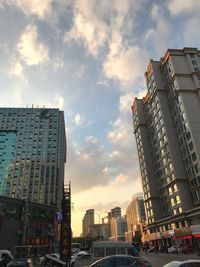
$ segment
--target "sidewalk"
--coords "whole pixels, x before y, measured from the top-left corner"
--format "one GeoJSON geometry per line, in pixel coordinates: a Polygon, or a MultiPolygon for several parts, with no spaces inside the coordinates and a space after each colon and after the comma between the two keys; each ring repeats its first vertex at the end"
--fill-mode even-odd
{"type": "Polygon", "coordinates": [[[198,255],[196,251],[196,253],[187,254],[179,253],[180,254],[172,253],[153,253],[155,252],[151,253],[147,253],[143,252],[139,254],[142,256],[145,256],[143,257],[150,255],[148,256],[153,255],[157,255],[169,257],[169,256],[178,257],[182,257],[184,259],[199,259],[200,261],[200,255],[198,255]]]}

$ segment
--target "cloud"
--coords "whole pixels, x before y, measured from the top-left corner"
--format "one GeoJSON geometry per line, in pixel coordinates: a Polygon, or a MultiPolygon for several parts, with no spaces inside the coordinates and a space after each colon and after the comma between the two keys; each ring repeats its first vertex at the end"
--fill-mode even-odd
{"type": "Polygon", "coordinates": [[[74,123],[75,121],[76,126],[79,126],[84,123],[85,119],[85,117],[80,115],[81,114],[77,113],[74,118],[74,123]]]}
{"type": "Polygon", "coordinates": [[[114,144],[117,145],[121,146],[119,147],[126,146],[127,142],[127,137],[130,136],[131,125],[128,125],[122,118],[118,118],[113,124],[112,126],[112,130],[108,132],[107,138],[114,144]]]}
{"type": "Polygon", "coordinates": [[[122,38],[119,33],[115,32],[111,41],[109,45],[109,52],[103,64],[103,72],[107,78],[117,80],[121,83],[123,87],[128,87],[133,86],[133,84],[137,82],[143,75],[145,67],[145,59],[148,58],[146,52],[138,46],[128,46],[123,42],[122,38]]]}
{"type": "Polygon", "coordinates": [[[88,54],[96,58],[97,58],[99,54],[102,49],[107,49],[107,46],[114,31],[118,32],[122,35],[127,35],[131,33],[132,25],[133,25],[132,20],[137,11],[142,7],[144,0],[141,0],[139,4],[138,1],[130,0],[125,1],[121,0],[106,1],[104,0],[100,1],[94,0],[96,1],[84,0],[86,1],[79,0],[75,0],[73,14],[74,12],[73,24],[70,30],[65,33],[64,41],[69,42],[73,40],[80,44],[82,44],[87,53],[88,54]]]}
{"type": "Polygon", "coordinates": [[[64,97],[60,94],[62,93],[55,93],[53,97],[51,97],[52,101],[50,102],[42,102],[37,105],[41,106],[45,106],[47,108],[59,108],[60,110],[64,110],[64,97]]]}
{"type": "Polygon", "coordinates": [[[168,6],[170,13],[175,16],[178,15],[180,15],[186,13],[199,12],[200,8],[200,2],[195,0],[171,0],[170,2],[169,0],[168,6]]]}
{"type": "Polygon", "coordinates": [[[119,108],[120,112],[126,113],[130,112],[129,113],[131,112],[131,107],[135,94],[131,92],[128,93],[124,95],[121,95],[120,98],[119,108]]]}
{"type": "Polygon", "coordinates": [[[21,10],[26,16],[30,16],[32,15],[36,16],[41,19],[44,19],[45,15],[50,12],[52,5],[53,0],[42,0],[44,1],[38,0],[0,0],[0,5],[2,8],[6,6],[15,6],[21,10]]]}
{"type": "Polygon", "coordinates": [[[112,177],[106,175],[106,173],[102,173],[106,166],[107,157],[102,146],[96,138],[90,136],[85,139],[84,142],[77,147],[75,143],[71,141],[71,137],[69,134],[68,139],[68,166],[66,170],[67,176],[72,180],[73,188],[74,192],[78,192],[86,190],[95,186],[100,185],[107,184],[112,177]]]}
{"type": "Polygon", "coordinates": [[[88,53],[89,54],[95,57],[98,55],[100,48],[104,45],[106,38],[107,32],[107,28],[105,24],[103,22],[99,22],[95,24],[87,18],[85,18],[82,14],[78,13],[77,12],[74,16],[74,24],[70,31],[66,32],[64,39],[64,42],[68,42],[72,40],[79,41],[83,43],[84,47],[88,53]]]}
{"type": "Polygon", "coordinates": [[[112,184],[115,185],[122,185],[126,183],[127,183],[128,179],[129,178],[125,175],[120,173],[115,179],[112,184]]]}
{"type": "Polygon", "coordinates": [[[27,78],[26,78],[24,73],[24,69],[20,62],[18,61],[16,61],[12,63],[9,73],[11,73],[9,74],[15,76],[19,78],[23,81],[24,84],[27,84],[27,78]]]}
{"type": "MultiPolygon", "coordinates": [[[[141,191],[141,183],[139,179],[132,180],[126,180],[126,176],[120,174],[118,178],[116,178],[117,182],[115,183],[111,182],[108,184],[103,185],[94,187],[87,190],[83,190],[77,193],[74,192],[72,195],[72,201],[74,204],[74,212],[72,212],[72,219],[73,231],[74,235],[79,235],[82,231],[82,219],[85,213],[85,211],[92,208],[95,209],[95,220],[98,224],[98,218],[97,214],[104,211],[109,211],[115,207],[121,207],[122,215],[124,215],[128,206],[131,201],[131,196],[141,191]],[[99,201],[103,199],[105,201],[99,201]]],[[[72,182],[72,192],[74,185],[72,182]]]]}
{"type": "MultiPolygon", "coordinates": [[[[153,23],[151,28],[150,26],[144,35],[144,43],[147,47],[151,49],[151,53],[160,57],[166,50],[169,46],[173,46],[181,35],[177,34],[174,35],[174,25],[170,23],[169,17],[165,10],[162,6],[154,4],[153,5],[151,11],[151,16],[153,20],[153,23]],[[169,40],[171,41],[169,44],[169,40]],[[170,37],[173,36],[173,38],[170,37]]],[[[153,56],[149,56],[150,59],[153,56]]]]}
{"type": "Polygon", "coordinates": [[[38,41],[38,34],[36,26],[32,25],[28,25],[25,30],[20,37],[19,41],[17,45],[17,49],[19,53],[21,60],[23,60],[26,64],[30,66],[33,65],[37,65],[45,62],[49,60],[48,52],[48,48],[45,45],[38,41]]]}

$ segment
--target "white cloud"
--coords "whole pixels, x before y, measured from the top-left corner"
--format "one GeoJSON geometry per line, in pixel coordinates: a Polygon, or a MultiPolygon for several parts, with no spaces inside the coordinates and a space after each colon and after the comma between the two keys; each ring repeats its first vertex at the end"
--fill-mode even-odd
{"type": "Polygon", "coordinates": [[[106,58],[103,64],[103,71],[106,77],[110,79],[116,79],[121,83],[123,87],[131,86],[140,79],[144,72],[145,66],[145,59],[148,59],[146,52],[138,46],[126,46],[118,32],[114,32],[112,40],[109,45],[109,53],[106,58]]]}
{"type": "MultiPolygon", "coordinates": [[[[148,28],[147,32],[144,35],[144,43],[145,41],[147,47],[153,47],[153,50],[154,48],[156,54],[160,57],[165,52],[169,45],[169,39],[171,42],[170,46],[171,45],[177,41],[178,35],[174,35],[174,25],[172,26],[165,12],[162,7],[155,4],[152,7],[151,14],[154,21],[153,27],[152,28],[148,28]],[[175,36],[172,39],[171,38],[171,36],[175,36]]],[[[150,55],[149,58],[151,58],[150,55]]]]}
{"type": "Polygon", "coordinates": [[[115,178],[115,180],[111,183],[114,185],[119,185],[122,184],[120,185],[127,183],[128,179],[129,178],[125,175],[121,173],[115,178]]]}
{"type": "Polygon", "coordinates": [[[60,57],[56,57],[52,59],[52,65],[55,71],[58,71],[64,67],[64,62],[60,57]]]}
{"type": "MultiPolygon", "coordinates": [[[[126,142],[128,134],[129,130],[127,127],[128,125],[120,118],[118,118],[113,124],[112,129],[109,133],[108,131],[108,135],[107,135],[109,139],[113,144],[117,144],[121,146],[125,145],[126,147],[127,140],[126,142]]],[[[131,125],[130,126],[131,128],[131,125]]]]}
{"type": "Polygon", "coordinates": [[[74,123],[75,121],[76,126],[79,126],[84,123],[85,119],[85,117],[80,115],[81,114],[77,113],[74,118],[74,123]]]}
{"type": "Polygon", "coordinates": [[[43,102],[39,103],[39,106],[45,106],[47,108],[59,108],[60,110],[64,110],[64,97],[59,93],[55,93],[53,97],[53,98],[52,102],[43,102]]]}
{"type": "Polygon", "coordinates": [[[169,10],[172,15],[178,15],[186,13],[195,12],[199,12],[200,8],[200,1],[192,0],[171,0],[170,2],[169,0],[168,6],[169,10]]]}
{"type": "Polygon", "coordinates": [[[89,54],[95,57],[98,55],[100,48],[104,45],[106,38],[107,33],[107,29],[106,25],[102,22],[99,22],[95,24],[87,18],[86,18],[81,14],[79,13],[74,15],[74,24],[70,31],[65,34],[64,41],[68,42],[72,40],[79,41],[83,43],[84,47],[88,53],[89,54]]]}
{"type": "Polygon", "coordinates": [[[9,74],[10,73],[12,75],[13,75],[19,78],[23,81],[24,84],[27,84],[27,80],[24,74],[24,69],[20,62],[18,61],[19,62],[14,61],[11,66],[9,74]]]}
{"type": "Polygon", "coordinates": [[[48,49],[45,45],[38,41],[38,34],[36,26],[32,25],[28,25],[25,30],[20,37],[19,41],[17,45],[17,49],[19,53],[21,59],[24,60],[27,65],[37,65],[45,62],[49,60],[48,53],[48,49]]]}
{"type": "Polygon", "coordinates": [[[129,112],[130,114],[131,110],[131,107],[133,100],[135,96],[132,92],[130,92],[124,95],[120,96],[120,101],[119,108],[120,112],[128,113],[129,112]]]}
{"type": "Polygon", "coordinates": [[[50,12],[52,6],[51,6],[53,1],[51,0],[11,0],[0,0],[0,5],[2,8],[6,5],[15,6],[23,11],[25,15],[29,16],[32,15],[39,17],[40,19],[44,19],[45,15],[50,12]]]}

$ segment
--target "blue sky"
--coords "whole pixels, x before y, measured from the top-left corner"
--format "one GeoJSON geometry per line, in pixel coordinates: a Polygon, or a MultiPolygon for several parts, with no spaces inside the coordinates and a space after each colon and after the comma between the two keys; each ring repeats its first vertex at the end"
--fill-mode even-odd
{"type": "Polygon", "coordinates": [[[131,104],[134,98],[144,96],[146,91],[144,73],[151,58],[159,60],[168,48],[181,48],[190,46],[199,48],[200,38],[200,2],[195,0],[170,0],[166,1],[132,0],[21,0],[0,0],[0,51],[1,55],[0,68],[0,105],[18,107],[35,106],[58,107],[65,111],[65,117],[68,149],[65,182],[71,181],[72,189],[72,200],[74,207],[72,214],[72,225],[74,235],[79,235],[81,231],[82,219],[86,209],[95,208],[97,213],[110,209],[116,206],[120,206],[124,212],[134,194],[141,191],[140,173],[131,119],[131,104]]]}

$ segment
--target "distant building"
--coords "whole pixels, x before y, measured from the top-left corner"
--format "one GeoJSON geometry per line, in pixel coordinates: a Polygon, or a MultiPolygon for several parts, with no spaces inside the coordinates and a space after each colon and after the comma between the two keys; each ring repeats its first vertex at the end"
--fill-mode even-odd
{"type": "MultiPolygon", "coordinates": [[[[200,141],[199,143],[200,129],[200,51],[195,48],[185,48],[183,49],[168,49],[163,58],[158,61],[151,60],[148,66],[145,74],[148,92],[143,99],[135,99],[132,106],[134,131],[137,145],[144,194],[144,198],[147,220],[146,235],[143,240],[160,242],[166,239],[170,244],[172,234],[176,238],[184,238],[192,236],[191,226],[200,225],[200,141]]],[[[190,238],[188,242],[193,242],[190,238]]]]}
{"type": "Polygon", "coordinates": [[[63,189],[64,179],[64,166],[66,159],[66,139],[65,132],[64,113],[58,109],[36,108],[0,108],[0,196],[22,199],[38,203],[60,207],[63,189]]]}
{"type": "Polygon", "coordinates": [[[126,237],[126,241],[132,242],[136,232],[139,231],[141,232],[142,230],[142,225],[146,220],[145,210],[144,206],[144,202],[143,197],[137,197],[133,196],[132,200],[126,210],[127,228],[128,231],[125,233],[126,237]]]}
{"type": "MultiPolygon", "coordinates": [[[[88,209],[90,210],[86,210],[86,212],[82,221],[82,229],[83,231],[82,236],[84,237],[89,236],[93,236],[94,232],[94,229],[91,228],[94,226],[94,209],[88,209]]],[[[96,226],[95,230],[97,228],[96,226]]]]}
{"type": "Polygon", "coordinates": [[[116,207],[112,209],[111,210],[111,216],[112,218],[116,218],[121,217],[121,208],[120,207],[116,207]]]}
{"type": "Polygon", "coordinates": [[[118,218],[113,217],[113,219],[112,217],[110,222],[111,230],[111,237],[108,239],[113,240],[120,241],[118,240],[124,241],[125,239],[125,232],[127,232],[127,222],[126,218],[122,217],[116,217],[118,218]]]}

